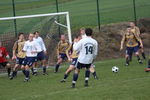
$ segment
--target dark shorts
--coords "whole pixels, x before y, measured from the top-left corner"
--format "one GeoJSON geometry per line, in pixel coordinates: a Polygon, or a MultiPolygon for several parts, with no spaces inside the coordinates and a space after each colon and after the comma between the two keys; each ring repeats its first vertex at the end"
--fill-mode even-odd
{"type": "Polygon", "coordinates": [[[76,66],[78,58],[73,58],[71,64],[69,65],[73,65],[76,66]]]}
{"type": "Polygon", "coordinates": [[[64,53],[61,53],[59,54],[60,58],[62,58],[64,61],[67,57],[68,56],[64,53]]]}
{"type": "Polygon", "coordinates": [[[85,68],[88,69],[91,67],[91,64],[83,64],[79,62],[77,62],[77,66],[75,66],[79,69],[85,68]]]}
{"type": "Polygon", "coordinates": [[[25,58],[21,58],[17,57],[16,62],[16,64],[22,65],[25,58]]]}
{"type": "Polygon", "coordinates": [[[38,58],[34,57],[26,57],[22,63],[22,65],[25,65],[23,66],[28,65],[30,68],[32,66],[35,61],[36,63],[36,59],[38,58]]]}
{"type": "Polygon", "coordinates": [[[127,47],[126,50],[126,54],[128,55],[132,55],[132,53],[134,53],[138,52],[139,48],[139,46],[134,46],[136,47],[127,47]]]}
{"type": "Polygon", "coordinates": [[[37,61],[46,60],[46,56],[43,51],[41,53],[40,51],[37,55],[37,61]]]}
{"type": "Polygon", "coordinates": [[[1,63],[0,64],[0,68],[2,66],[3,67],[7,67],[5,66],[9,63],[7,62],[3,62],[1,63]]]}

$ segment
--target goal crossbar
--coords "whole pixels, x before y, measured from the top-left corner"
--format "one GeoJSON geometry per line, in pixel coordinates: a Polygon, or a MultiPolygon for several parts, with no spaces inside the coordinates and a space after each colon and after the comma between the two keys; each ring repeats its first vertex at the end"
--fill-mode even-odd
{"type": "Polygon", "coordinates": [[[69,16],[69,12],[57,12],[59,13],[54,13],[42,14],[32,15],[20,16],[10,17],[6,17],[0,18],[0,21],[9,20],[13,20],[27,18],[34,18],[39,17],[52,16],[62,15],[66,15],[67,27],[66,25],[68,33],[69,42],[72,43],[71,31],[70,20],[69,16]]]}

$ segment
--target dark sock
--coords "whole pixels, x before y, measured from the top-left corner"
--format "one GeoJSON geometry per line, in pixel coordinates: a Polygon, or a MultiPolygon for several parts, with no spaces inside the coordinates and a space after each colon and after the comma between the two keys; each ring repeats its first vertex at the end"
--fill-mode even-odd
{"type": "Polygon", "coordinates": [[[148,61],[148,68],[150,68],[150,58],[148,61]]]}
{"type": "Polygon", "coordinates": [[[132,54],[130,54],[129,57],[129,61],[132,61],[132,54]]]}
{"type": "Polygon", "coordinates": [[[13,71],[12,76],[13,77],[15,77],[17,75],[17,71],[13,71]]]}
{"type": "Polygon", "coordinates": [[[26,72],[25,76],[27,77],[25,78],[29,78],[29,72],[30,74],[29,70],[24,71],[26,72]]]}
{"type": "Polygon", "coordinates": [[[34,68],[31,68],[32,73],[34,74],[34,68]]]}
{"type": "Polygon", "coordinates": [[[96,71],[92,73],[95,78],[97,76],[96,71]]]}
{"type": "Polygon", "coordinates": [[[85,74],[85,78],[89,78],[90,75],[90,71],[88,70],[86,70],[85,74]]]}
{"type": "Polygon", "coordinates": [[[26,71],[24,70],[22,70],[23,74],[26,75],[26,71]]]}
{"type": "Polygon", "coordinates": [[[55,68],[55,72],[58,72],[59,66],[61,65],[57,64],[56,64],[55,68]]]}
{"type": "Polygon", "coordinates": [[[9,76],[11,72],[11,68],[7,68],[7,70],[8,76],[9,76]]]}
{"type": "Polygon", "coordinates": [[[146,59],[145,53],[143,51],[142,54],[143,59],[146,59]]]}
{"type": "Polygon", "coordinates": [[[46,73],[46,66],[43,66],[43,73],[46,73]]]}
{"type": "Polygon", "coordinates": [[[73,77],[73,81],[76,82],[78,78],[78,74],[74,73],[73,77]]]}
{"type": "Polygon", "coordinates": [[[64,79],[67,79],[68,75],[69,74],[65,74],[64,77],[64,79]]]}
{"type": "Polygon", "coordinates": [[[129,64],[129,58],[127,56],[126,60],[126,64],[129,64]]]}

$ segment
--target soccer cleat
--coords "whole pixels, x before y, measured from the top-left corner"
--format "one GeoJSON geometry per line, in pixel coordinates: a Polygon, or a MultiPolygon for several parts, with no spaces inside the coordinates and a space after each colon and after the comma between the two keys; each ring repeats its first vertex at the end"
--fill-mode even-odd
{"type": "Polygon", "coordinates": [[[141,60],[137,61],[140,63],[138,64],[143,64],[141,60]]]}
{"type": "Polygon", "coordinates": [[[66,82],[65,79],[63,79],[59,82],[63,83],[66,82]]]}
{"type": "Polygon", "coordinates": [[[128,62],[127,64],[126,62],[125,66],[129,66],[128,62]]]}
{"type": "Polygon", "coordinates": [[[29,78],[25,78],[24,81],[25,82],[29,82],[29,78]]]}
{"type": "Polygon", "coordinates": [[[84,86],[87,87],[88,87],[88,82],[85,82],[84,86]]]}
{"type": "Polygon", "coordinates": [[[145,72],[150,72],[150,68],[145,68],[145,72]]]}
{"type": "Polygon", "coordinates": [[[35,73],[32,73],[32,75],[37,76],[38,75],[37,72],[33,72],[35,73]]]}
{"type": "Polygon", "coordinates": [[[98,80],[100,79],[96,76],[95,75],[94,79],[98,80]]]}
{"type": "Polygon", "coordinates": [[[75,83],[72,83],[72,84],[71,88],[75,88],[75,83]]]}
{"type": "Polygon", "coordinates": [[[11,80],[14,78],[11,76],[8,78],[11,80]]]}

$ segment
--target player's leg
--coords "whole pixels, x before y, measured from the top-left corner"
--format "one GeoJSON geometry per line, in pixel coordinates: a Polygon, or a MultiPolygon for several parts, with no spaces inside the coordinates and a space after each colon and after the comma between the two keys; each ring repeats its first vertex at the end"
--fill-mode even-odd
{"type": "Polygon", "coordinates": [[[6,62],[2,63],[4,64],[4,67],[5,65],[7,70],[8,76],[9,78],[11,75],[11,67],[10,63],[6,62]]]}
{"type": "Polygon", "coordinates": [[[94,77],[94,79],[98,79],[98,77],[95,69],[95,65],[93,64],[91,64],[90,69],[89,69],[92,74],[94,77]]]}
{"type": "Polygon", "coordinates": [[[150,57],[149,55],[148,64],[148,65],[146,69],[145,68],[145,72],[149,72],[150,70],[150,57]]]}
{"type": "Polygon", "coordinates": [[[37,61],[35,62],[34,63],[31,68],[32,75],[35,75],[36,77],[37,73],[37,61]]]}
{"type": "Polygon", "coordinates": [[[141,52],[143,59],[146,59],[145,53],[143,48],[141,48],[141,52]]]}
{"type": "Polygon", "coordinates": [[[75,66],[74,65],[70,65],[68,69],[66,71],[64,75],[64,78],[59,82],[66,82],[66,80],[71,72],[75,69],[75,66]]]}
{"type": "Polygon", "coordinates": [[[60,57],[58,59],[57,63],[55,67],[55,71],[53,72],[57,73],[61,63],[62,63],[63,59],[62,55],[60,55],[60,57]]]}
{"type": "Polygon", "coordinates": [[[142,65],[142,60],[140,59],[139,52],[139,47],[137,46],[133,48],[134,50],[133,51],[135,54],[140,65],[141,63],[142,65]]]}
{"type": "Polygon", "coordinates": [[[30,68],[29,65],[26,65],[25,68],[25,77],[24,82],[28,82],[29,80],[30,70],[29,72],[30,68]]]}
{"type": "Polygon", "coordinates": [[[48,75],[46,68],[47,68],[47,60],[44,58],[42,61],[43,73],[43,75],[48,75]]]}
{"type": "Polygon", "coordinates": [[[27,65],[23,64],[25,65],[21,65],[21,69],[23,74],[24,74],[24,77],[26,75],[25,66],[27,65]]]}
{"type": "Polygon", "coordinates": [[[15,64],[14,69],[13,67],[13,71],[10,77],[11,81],[15,76],[16,78],[17,72],[17,71],[20,65],[19,64],[15,64]]]}
{"type": "Polygon", "coordinates": [[[86,88],[88,85],[88,83],[90,75],[90,68],[91,64],[86,64],[85,67],[86,67],[85,76],[85,84],[84,84],[86,88]]]}
{"type": "Polygon", "coordinates": [[[128,66],[129,64],[130,58],[129,60],[129,55],[133,54],[132,53],[132,48],[128,47],[127,46],[126,51],[125,57],[126,61],[125,65],[128,66]]]}

